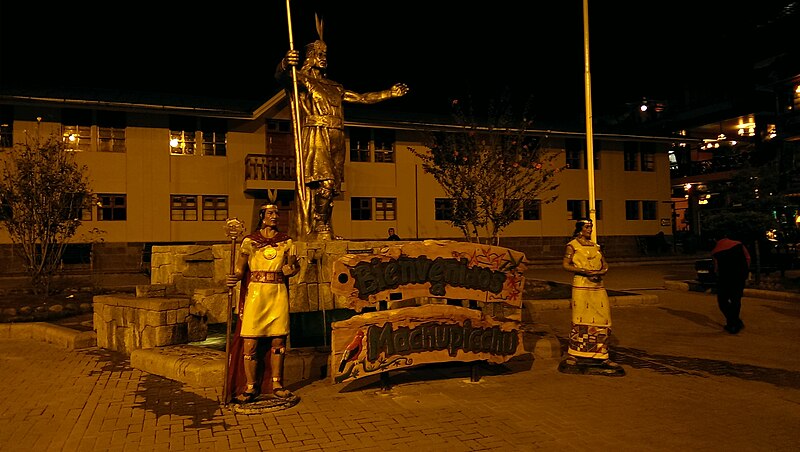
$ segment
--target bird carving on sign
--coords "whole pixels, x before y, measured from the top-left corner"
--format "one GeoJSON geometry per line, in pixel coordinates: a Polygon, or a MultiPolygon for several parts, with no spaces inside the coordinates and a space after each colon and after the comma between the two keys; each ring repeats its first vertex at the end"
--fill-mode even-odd
{"type": "Polygon", "coordinates": [[[350,343],[344,350],[342,354],[342,358],[338,369],[339,373],[343,372],[348,362],[353,361],[357,358],[361,351],[363,346],[363,341],[364,333],[362,330],[358,330],[353,339],[350,343]]]}

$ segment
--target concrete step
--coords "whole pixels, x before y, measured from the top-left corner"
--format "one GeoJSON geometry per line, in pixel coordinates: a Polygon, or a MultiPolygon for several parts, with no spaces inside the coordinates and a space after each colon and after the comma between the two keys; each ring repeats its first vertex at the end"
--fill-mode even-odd
{"type": "MultiPolygon", "coordinates": [[[[135,350],[130,355],[131,366],[137,369],[197,387],[222,387],[224,382],[225,352],[195,345],[182,344],[177,345],[135,350]]],[[[323,379],[326,375],[330,352],[320,348],[296,348],[287,350],[284,366],[284,384],[288,386],[306,381],[323,379]]]]}

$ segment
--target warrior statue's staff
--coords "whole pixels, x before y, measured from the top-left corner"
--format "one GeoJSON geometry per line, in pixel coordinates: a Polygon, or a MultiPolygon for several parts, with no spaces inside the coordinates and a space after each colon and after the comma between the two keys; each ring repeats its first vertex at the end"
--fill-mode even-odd
{"type": "MultiPolygon", "coordinates": [[[[291,113],[293,124],[293,135],[295,148],[297,173],[297,191],[300,201],[299,205],[301,210],[304,209],[306,199],[303,154],[301,149],[300,126],[300,112],[298,87],[296,66],[292,65],[291,69],[292,73],[293,96],[290,100],[291,113]]],[[[286,6],[288,27],[289,45],[289,50],[294,50],[294,47],[290,3],[291,0],[286,0],[286,6]]],[[[304,234],[305,230],[300,230],[304,234]]]]}
{"type": "MultiPolygon", "coordinates": [[[[230,351],[230,341],[232,326],[233,297],[234,291],[234,287],[228,287],[228,293],[227,316],[226,327],[225,358],[223,378],[223,403],[226,407],[230,400],[230,395],[228,385],[229,364],[231,360],[230,351]]],[[[244,223],[236,218],[226,220],[224,227],[226,234],[231,241],[230,275],[235,273],[236,253],[236,243],[238,238],[244,231],[244,223]]]]}

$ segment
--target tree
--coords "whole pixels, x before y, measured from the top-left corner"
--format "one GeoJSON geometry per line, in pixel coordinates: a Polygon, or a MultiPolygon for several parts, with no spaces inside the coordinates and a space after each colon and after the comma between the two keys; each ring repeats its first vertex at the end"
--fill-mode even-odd
{"type": "Polygon", "coordinates": [[[17,144],[3,159],[3,170],[0,182],[0,197],[3,207],[3,225],[8,231],[13,244],[19,246],[35,294],[46,296],[50,294],[52,278],[58,271],[65,247],[80,225],[80,210],[92,196],[86,175],[87,167],[77,165],[73,153],[66,151],[61,139],[53,135],[46,139],[28,137],[24,143],[17,144]]]}
{"type": "MultiPolygon", "coordinates": [[[[701,229],[706,235],[716,239],[725,235],[743,241],[754,254],[752,265],[756,281],[759,282],[764,254],[769,258],[770,248],[766,233],[770,230],[781,230],[781,225],[776,216],[786,203],[786,197],[780,193],[779,185],[780,173],[776,159],[759,166],[745,166],[739,169],[731,180],[719,182],[712,185],[712,191],[723,200],[717,202],[720,206],[703,215],[701,219],[701,229]]],[[[780,238],[789,231],[781,231],[780,238]]],[[[771,256],[773,260],[781,256],[771,256]]],[[[779,242],[778,249],[783,245],[779,242]]],[[[778,263],[778,267],[784,264],[778,263]]]]}
{"type": "MultiPolygon", "coordinates": [[[[531,133],[532,121],[523,115],[521,119],[515,117],[511,103],[507,95],[489,103],[487,120],[478,122],[470,106],[466,115],[459,101],[453,101],[453,116],[456,126],[449,130],[431,133],[427,151],[421,152],[411,147],[409,151],[422,160],[423,171],[433,176],[453,202],[451,224],[460,229],[467,241],[498,245],[501,232],[520,217],[521,212],[526,203],[549,203],[557,198],[555,177],[564,167],[556,166],[554,161],[558,154],[558,150],[546,148],[545,138],[531,133]]],[[[524,111],[529,111],[529,102],[524,111]]]]}

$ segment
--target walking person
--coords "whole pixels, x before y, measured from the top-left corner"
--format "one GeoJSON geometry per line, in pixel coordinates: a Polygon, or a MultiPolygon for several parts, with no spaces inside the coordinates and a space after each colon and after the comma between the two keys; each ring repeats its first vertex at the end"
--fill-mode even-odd
{"type": "Polygon", "coordinates": [[[228,379],[228,387],[235,403],[251,403],[261,394],[282,398],[293,398],[293,394],[283,386],[283,371],[286,348],[286,339],[289,333],[289,311],[288,278],[299,271],[293,241],[287,234],[277,231],[279,211],[275,204],[264,204],[259,209],[259,229],[243,239],[235,264],[234,273],[227,276],[227,286],[232,287],[242,280],[238,309],[239,319],[232,343],[228,379]]]}
{"type": "Polygon", "coordinates": [[[608,271],[608,266],[598,245],[591,240],[593,227],[591,220],[580,220],[576,222],[572,240],[567,244],[562,264],[563,269],[573,274],[571,307],[572,313],[572,325],[569,338],[568,355],[560,364],[559,371],[566,373],[595,374],[613,376],[622,376],[626,373],[623,368],[609,359],[609,343],[612,327],[610,304],[603,282],[603,277],[608,271]]]}
{"type": "Polygon", "coordinates": [[[716,289],[718,306],[726,320],[724,330],[731,334],[736,334],[744,328],[744,324],[740,317],[741,301],[749,272],[750,262],[750,255],[746,248],[741,242],[728,238],[724,232],[711,252],[717,277],[716,289]]]}

